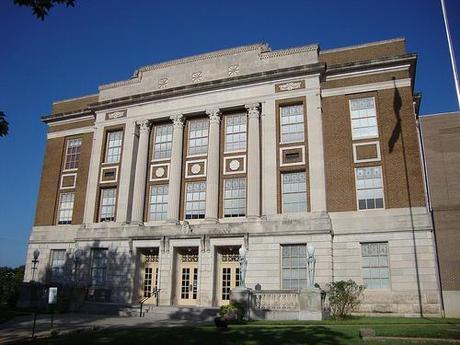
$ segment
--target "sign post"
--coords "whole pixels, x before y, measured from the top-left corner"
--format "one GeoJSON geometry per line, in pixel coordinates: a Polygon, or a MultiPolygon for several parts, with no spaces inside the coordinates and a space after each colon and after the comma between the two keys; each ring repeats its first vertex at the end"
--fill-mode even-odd
{"type": "Polygon", "coordinates": [[[49,306],[50,304],[51,312],[51,329],[53,328],[54,316],[54,306],[57,302],[57,298],[58,288],[56,287],[50,287],[49,289],[48,302],[49,306]]]}

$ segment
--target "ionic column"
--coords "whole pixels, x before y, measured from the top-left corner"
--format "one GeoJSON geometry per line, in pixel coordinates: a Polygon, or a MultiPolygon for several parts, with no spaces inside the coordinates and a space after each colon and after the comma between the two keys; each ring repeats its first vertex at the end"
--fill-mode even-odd
{"type": "Polygon", "coordinates": [[[218,197],[219,193],[219,135],[220,113],[220,109],[211,109],[206,111],[209,117],[208,151],[207,162],[207,175],[206,198],[206,206],[205,219],[217,221],[218,216],[218,205],[219,201],[218,197]]]}
{"type": "Polygon", "coordinates": [[[183,132],[184,120],[183,115],[180,114],[169,117],[173,122],[173,137],[172,144],[171,161],[169,175],[169,183],[168,206],[168,212],[167,216],[168,222],[173,222],[177,223],[179,219],[180,198],[181,186],[182,162],[183,132]]]}
{"type": "Polygon", "coordinates": [[[260,185],[261,181],[260,170],[260,140],[259,119],[260,115],[259,108],[259,103],[258,103],[244,105],[248,112],[248,143],[247,154],[248,158],[247,169],[247,217],[260,217],[260,185]]]}
{"type": "Polygon", "coordinates": [[[149,119],[136,122],[139,127],[139,138],[135,172],[132,209],[131,222],[141,224],[143,221],[146,181],[147,173],[148,149],[149,143],[150,123],[149,119]]]}

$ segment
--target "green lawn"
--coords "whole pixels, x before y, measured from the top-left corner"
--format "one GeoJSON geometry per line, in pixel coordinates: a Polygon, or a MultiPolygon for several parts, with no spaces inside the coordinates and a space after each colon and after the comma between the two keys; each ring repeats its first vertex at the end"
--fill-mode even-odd
{"type": "MultiPolygon", "coordinates": [[[[382,344],[382,342],[363,342],[359,336],[359,329],[365,327],[375,329],[377,335],[388,336],[409,336],[460,339],[460,333],[457,326],[460,322],[460,319],[421,319],[399,318],[354,318],[350,320],[341,321],[300,322],[296,321],[291,322],[283,321],[279,322],[261,321],[253,322],[243,325],[232,325],[226,330],[217,329],[213,326],[161,328],[152,328],[105,330],[66,335],[37,341],[36,344],[64,344],[68,345],[113,344],[132,344],[136,343],[149,344],[189,344],[193,345],[216,344],[233,344],[256,345],[279,344],[323,344],[327,345],[354,344],[364,344],[371,345],[382,344]]],[[[403,342],[391,342],[391,344],[407,344],[403,342]]]]}

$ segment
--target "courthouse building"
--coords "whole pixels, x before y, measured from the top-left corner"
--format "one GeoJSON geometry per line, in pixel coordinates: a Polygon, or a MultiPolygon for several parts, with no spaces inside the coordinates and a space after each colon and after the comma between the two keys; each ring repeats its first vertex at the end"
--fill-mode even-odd
{"type": "Polygon", "coordinates": [[[238,248],[244,245],[248,252],[246,284],[251,289],[291,291],[307,286],[306,245],[311,243],[316,249],[316,282],[323,288],[331,281],[352,279],[367,286],[361,308],[362,313],[441,314],[440,295],[432,224],[427,205],[416,124],[419,97],[414,93],[416,54],[406,52],[403,38],[322,51],[316,44],[274,51],[265,43],[223,50],[141,67],[129,79],[100,86],[97,94],[55,102],[51,113],[41,119],[49,127],[35,222],[29,239],[25,281],[35,280],[51,284],[71,282],[88,287],[88,299],[123,304],[135,304],[144,297],[153,296],[148,302],[163,305],[219,306],[228,302],[230,290],[239,284],[238,248]],[[35,249],[41,251],[34,271],[32,262],[35,249]]]}

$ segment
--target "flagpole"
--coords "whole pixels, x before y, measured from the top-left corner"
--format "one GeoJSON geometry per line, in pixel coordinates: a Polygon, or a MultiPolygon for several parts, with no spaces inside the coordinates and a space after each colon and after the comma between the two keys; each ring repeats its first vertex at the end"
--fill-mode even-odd
{"type": "Polygon", "coordinates": [[[454,50],[453,49],[452,44],[449,27],[448,23],[447,14],[445,3],[445,0],[440,0],[442,8],[443,16],[448,43],[449,49],[452,68],[456,90],[457,99],[459,108],[460,110],[460,89],[457,69],[454,50]]]}

